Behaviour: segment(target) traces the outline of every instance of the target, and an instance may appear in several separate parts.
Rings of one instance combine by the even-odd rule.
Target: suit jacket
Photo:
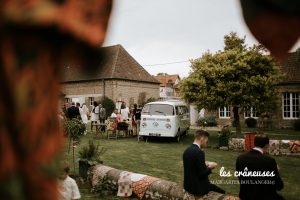
[[[205,163],[205,156],[204,152],[196,145],[194,144],[192,145],[186,149],[183,155],[184,175],[184,189],[188,192],[194,195],[200,196],[204,195],[208,193],[210,189],[210,183],[208,177],[208,176],[211,172],[211,169],[207,168],[206,164]]]
[[[79,108],[75,106],[72,106],[68,108],[67,111],[67,118],[71,119],[76,117],[79,116],[80,116]]]
[[[256,150],[252,150],[238,157],[236,163],[236,171],[243,171],[247,167],[248,171],[259,171],[263,173],[265,171],[274,172],[275,177],[266,177],[268,176],[260,177],[251,176],[249,177],[243,176],[239,176],[240,184],[240,190],[239,197],[243,200],[257,200],[261,199],[268,200],[273,200],[284,199],[279,195],[277,194],[276,190],[281,190],[283,187],[283,182],[280,177],[275,159],[272,158],[266,155],[260,154],[262,153]],[[271,184],[261,184],[263,182],[273,183]],[[250,181],[254,182],[257,184],[249,184]],[[256,183],[261,181],[261,183]]]

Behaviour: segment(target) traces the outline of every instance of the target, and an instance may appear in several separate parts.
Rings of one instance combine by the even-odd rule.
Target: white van
[[[189,112],[187,105],[183,102],[178,100],[170,100],[166,101],[161,101],[153,102],[146,104],[143,108],[141,115],[140,129],[139,136],[145,139],[149,137],[177,137],[177,141],[181,141],[180,140],[181,135],[186,134],[187,130],[188,130],[190,125]]]

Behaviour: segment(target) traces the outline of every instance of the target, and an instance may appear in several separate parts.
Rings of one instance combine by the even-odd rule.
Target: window
[[[283,93],[283,118],[286,119],[292,119],[299,118],[299,93]]]
[[[244,107],[244,118],[251,118],[249,117],[254,118],[258,118],[258,115],[255,107]]]
[[[220,107],[219,110],[219,118],[230,118],[230,107],[228,106],[226,107]]]
[[[89,105],[92,106],[93,106],[94,98],[95,97],[90,97],[88,98],[89,100]]]
[[[72,101],[72,99],[70,98],[65,98],[65,103],[73,102]]]
[[[172,105],[158,104],[147,104],[149,105],[145,105],[142,111],[143,114],[156,115],[163,115],[165,116],[174,115],[174,107]]]

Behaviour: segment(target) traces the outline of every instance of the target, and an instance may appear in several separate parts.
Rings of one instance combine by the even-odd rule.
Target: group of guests
[[[78,103],[72,102],[70,106],[68,105],[70,104],[66,103],[65,104],[62,110],[61,117],[62,118],[72,119],[75,118],[81,119],[84,125],[86,126],[88,122],[89,109],[88,108],[84,102],[82,105],[82,106]],[[86,135],[86,130],[85,133]]]
[[[120,109],[121,110],[115,109],[114,111],[111,115],[110,118],[113,119],[115,125],[114,125],[115,127],[117,123],[122,122],[130,122],[132,125],[133,131],[137,133],[139,132],[140,123],[141,117],[141,107],[136,104],[135,103],[133,109],[130,110],[126,105],[125,103],[122,103]]]
[[[90,116],[91,126],[91,132],[93,129],[93,127],[99,123],[103,124],[104,122],[105,124],[106,116],[106,109],[101,105],[103,104],[99,104],[95,101],[94,100]]]
[[[241,200],[283,200],[284,198],[275,191],[283,189],[283,182],[279,174],[278,167],[274,159],[266,155],[269,148],[269,138],[264,134],[258,134],[255,136],[254,143],[255,147],[250,151],[239,156],[236,161],[236,171],[240,184],[240,189],[239,196]],[[183,154],[184,176],[184,200],[200,200],[209,198],[209,192],[212,191],[225,194],[224,190],[215,185],[210,182],[208,177],[217,164],[213,162],[205,162],[205,154],[203,150],[207,145],[209,133],[203,130],[198,130],[195,134],[195,139],[193,144],[185,150]]]
[[[63,108],[62,109],[62,113],[63,117],[65,117],[69,119],[77,118],[81,119],[84,124],[87,125],[89,117],[90,117],[91,125],[91,131],[92,131],[94,127],[100,123],[100,124],[104,124],[106,119],[106,109],[101,105],[103,104],[99,104],[95,101],[94,100],[92,107],[90,112],[89,110],[85,103],[84,102],[83,104],[72,102],[70,106],[69,103],[65,103]],[[114,121],[117,125],[118,122],[128,122],[128,121],[132,122],[132,125],[136,130],[137,133],[139,130],[139,126],[141,118],[141,112],[142,108],[136,104],[135,103],[133,109],[129,109],[129,107],[127,107],[125,102],[124,101],[121,105],[120,109],[116,109],[111,113],[110,118],[116,120]]]

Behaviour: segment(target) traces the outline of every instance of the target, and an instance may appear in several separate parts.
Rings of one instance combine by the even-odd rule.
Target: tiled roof
[[[115,46],[103,47],[100,50],[102,55],[99,59],[99,63],[96,70],[92,74],[82,73],[81,67],[77,66],[68,65],[63,69],[63,73],[62,82],[73,82],[94,80],[111,79],[127,80],[154,83],[158,84],[159,82],[148,73],[121,45],[113,45]]]
[[[288,58],[285,63],[280,67],[281,71],[285,73],[286,76],[285,77],[281,82],[281,84],[298,83],[300,83],[300,51],[295,51],[297,52],[290,53]]]
[[[176,75],[158,75],[153,77],[160,82],[160,86],[164,87],[168,84],[166,83],[172,82],[174,85],[177,79],[181,80],[180,79],[180,78],[178,74],[174,74]]]

